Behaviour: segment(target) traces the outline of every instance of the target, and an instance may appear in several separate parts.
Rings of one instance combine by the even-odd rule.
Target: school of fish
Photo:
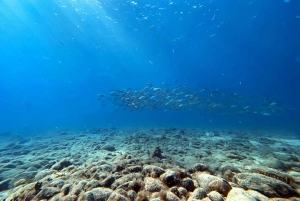
[[[276,116],[282,113],[287,107],[277,102],[263,97],[255,96],[247,96],[236,93],[225,92],[220,90],[212,90],[204,87],[199,89],[189,88],[183,85],[179,85],[175,88],[167,87],[155,87],[151,84],[147,84],[147,86],[140,90],[132,90],[131,88],[119,90],[111,90],[109,96],[102,94],[98,94],[98,100],[102,101],[102,106],[105,106],[107,101],[118,107],[123,107],[124,110],[128,109],[131,111],[148,109],[146,110],[182,111],[186,110],[193,111],[205,111],[209,113],[227,114],[232,115],[251,113],[267,116]]]

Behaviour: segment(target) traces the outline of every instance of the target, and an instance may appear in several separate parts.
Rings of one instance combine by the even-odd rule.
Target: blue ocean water
[[[108,1],[86,0],[15,1],[1,0],[0,5],[0,132],[11,132],[25,135],[38,132],[72,129],[84,129],[96,127],[166,127],[170,126],[181,127],[275,129],[299,132],[300,128],[299,102],[300,82],[300,2],[296,0],[287,1],[279,0],[219,1],[213,0],[195,1],[191,0],[183,1],[148,1],[142,0],[128,1],[112,0]],[[97,98],[97,94],[109,95],[111,90],[131,88],[132,91],[143,89],[149,83],[156,87],[176,88],[178,84],[199,89],[204,87],[240,94],[246,97],[264,97],[280,103],[285,109],[280,115],[270,116],[255,114],[232,114],[209,113],[205,111],[177,111],[153,110],[133,111],[120,109],[108,101],[104,107]]]

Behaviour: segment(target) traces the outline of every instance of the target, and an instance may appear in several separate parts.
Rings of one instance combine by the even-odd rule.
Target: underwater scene
[[[0,201],[201,201],[300,201],[300,0],[294,0],[150,0],[0,0]]]

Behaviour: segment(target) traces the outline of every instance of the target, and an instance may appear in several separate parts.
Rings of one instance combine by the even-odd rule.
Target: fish
[[[267,116],[277,116],[284,112],[287,108],[275,100],[272,100],[266,97],[261,97],[257,95],[252,96],[230,91],[226,91],[218,89],[210,89],[209,87],[191,88],[185,85],[180,84],[174,87],[170,84],[165,83],[161,86],[156,86],[149,82],[147,85],[139,90],[133,90],[132,88],[118,89],[111,90],[107,98],[104,93],[97,94],[104,107],[106,100],[118,107],[124,107],[133,111],[136,110],[140,111],[145,109],[149,110],[176,111],[196,111],[194,112],[205,111],[208,113],[213,113],[225,115],[251,114]]]

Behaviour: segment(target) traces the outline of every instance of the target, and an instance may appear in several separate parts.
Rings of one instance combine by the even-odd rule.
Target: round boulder
[[[230,184],[225,180],[221,178],[211,175],[203,173],[199,173],[195,175],[195,178],[201,187],[208,193],[212,191],[216,191],[226,197],[231,188]]]
[[[171,170],[167,170],[165,173],[160,176],[160,180],[169,187],[170,187],[174,186],[180,182],[180,177],[179,179],[180,175],[176,172]]]

